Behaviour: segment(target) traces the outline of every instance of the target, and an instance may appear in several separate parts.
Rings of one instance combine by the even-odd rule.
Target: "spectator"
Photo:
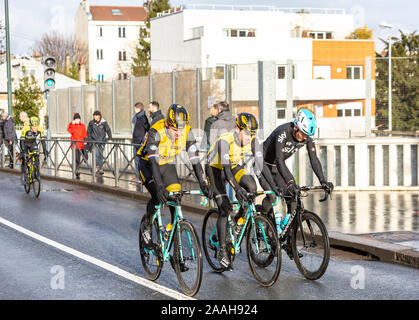
[[[210,132],[210,145],[212,145],[219,136],[223,133],[231,131],[235,131],[234,130],[236,126],[235,121],[230,110],[228,102],[222,101],[218,103],[218,107],[219,113],[217,116],[217,120],[212,124]],[[234,199],[234,194],[232,186],[227,182],[226,189],[228,196],[231,201]]]
[[[235,121],[229,108],[229,104],[224,101],[217,103],[219,112],[217,116],[217,120],[212,124],[210,132],[210,145],[212,145],[215,141],[221,134],[226,132],[233,131],[235,127]]]
[[[201,147],[201,149],[208,151],[210,147],[210,130],[212,125],[217,119],[217,115],[219,114],[218,105],[214,104],[210,110],[210,116],[205,120],[204,131],[205,134],[202,140]]]
[[[22,122],[24,126],[28,126],[29,124],[30,119],[29,118],[26,112],[22,111],[21,113],[20,111],[19,118],[21,122]]]
[[[2,109],[0,111],[0,153],[2,152],[2,148],[4,137],[4,121],[2,117],[1,118],[1,114],[5,111]]]
[[[74,146],[76,146],[76,171],[75,173],[78,180],[80,176],[80,169],[79,169],[81,157],[83,154],[84,146],[84,142],[87,136],[87,133],[85,125],[81,123],[81,117],[79,113],[75,113],[73,117],[73,121],[69,123],[67,131],[71,134],[71,141],[77,141],[73,143],[71,147],[73,149]]]
[[[132,120],[134,127],[132,140],[132,144],[134,144],[133,150],[134,154],[134,158],[137,180],[138,183],[140,180],[138,164],[139,158],[137,154],[138,149],[139,149],[141,144],[144,140],[147,133],[150,127],[147,117],[144,110],[144,106],[142,102],[137,102],[134,106],[134,110],[135,114]]]
[[[149,105],[149,109],[151,121],[151,126],[158,121],[164,118],[164,117],[160,109],[159,103],[156,101],[152,101]]]
[[[3,112],[1,115],[2,119],[4,122],[3,129],[4,133],[4,137],[5,143],[8,148],[9,156],[10,154],[10,159],[9,168],[13,168],[14,158],[14,143],[17,142],[17,137],[15,127],[15,123],[12,117],[9,116],[7,112]]]
[[[104,143],[112,139],[112,135],[111,130],[106,120],[103,119],[100,111],[96,110],[93,114],[93,119],[89,122],[87,130],[88,150],[90,150],[93,144],[96,146],[96,172],[103,175],[103,154],[105,145]]]

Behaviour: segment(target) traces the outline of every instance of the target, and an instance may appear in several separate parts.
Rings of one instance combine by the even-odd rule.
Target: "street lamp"
[[[388,81],[388,129],[391,133],[392,129],[392,90],[391,63],[391,46],[392,48],[391,39],[391,34],[389,34],[388,39],[389,39],[388,46],[389,46],[388,53],[389,60]],[[383,21],[379,24],[380,28],[385,29],[391,30],[394,26]]]

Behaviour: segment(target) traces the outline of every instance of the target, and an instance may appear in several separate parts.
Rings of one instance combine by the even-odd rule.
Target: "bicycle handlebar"
[[[323,202],[327,200],[328,196],[330,196],[331,201],[332,199],[332,191],[334,190],[328,190],[326,189],[322,186],[303,186],[298,188],[300,189],[298,190],[303,191],[321,190],[324,190],[325,194],[323,198],[319,200],[319,202]]]
[[[178,195],[182,196],[186,194],[187,195],[199,195],[203,196],[203,192],[200,190],[180,190],[182,191],[174,192],[169,192],[169,196],[174,196]],[[199,204],[202,206],[207,206],[208,202],[208,198],[204,196],[204,200]]]

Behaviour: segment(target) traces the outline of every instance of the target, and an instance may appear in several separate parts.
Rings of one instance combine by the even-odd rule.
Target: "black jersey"
[[[306,145],[310,160],[311,165],[320,182],[325,182],[325,180],[321,166],[321,164],[316,154],[316,150],[314,140],[310,137],[301,142],[296,140],[293,133],[294,129],[294,124],[291,122],[278,126],[263,143],[264,155],[264,160],[270,165],[276,165],[280,173],[286,182],[288,182],[294,178],[288,168],[286,167],[285,160],[292,156],[297,151],[301,148]]]

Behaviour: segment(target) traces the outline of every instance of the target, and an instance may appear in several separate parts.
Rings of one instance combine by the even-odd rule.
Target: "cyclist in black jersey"
[[[306,145],[309,156],[311,167],[325,190],[332,191],[334,186],[332,182],[327,182],[324,176],[320,161],[316,154],[316,149],[314,141],[311,136],[314,135],[316,126],[314,115],[309,110],[301,109],[298,112],[294,121],[278,126],[263,143],[264,159],[269,168],[276,183],[281,190],[287,201],[288,213],[293,213],[295,208],[294,196],[298,187],[296,182],[292,174],[286,165],[285,160],[292,156],[299,149]],[[262,203],[263,211],[273,215],[272,203],[276,200],[270,195],[265,198]],[[265,190],[270,190],[270,185],[262,185]]]
[[[219,214],[217,222],[217,233],[220,245],[220,250],[217,258],[222,266],[228,270],[231,270],[231,264],[230,257],[227,253],[226,244],[226,236],[228,216],[232,210],[230,202],[226,192],[226,182],[229,182],[235,190],[237,200],[241,202],[248,200],[248,193],[256,193],[257,189],[256,181],[243,167],[240,162],[246,154],[251,152],[254,157],[254,171],[260,182],[265,186],[270,186],[269,190],[273,189],[279,196],[279,191],[276,187],[268,167],[264,166],[262,146],[255,137],[255,135],[258,125],[256,118],[252,115],[248,113],[242,113],[236,116],[236,127],[234,132],[227,132],[218,137],[211,147],[208,153],[208,162],[206,166],[206,172],[209,179],[214,198],[219,210]],[[239,218],[235,216],[235,221]]]

